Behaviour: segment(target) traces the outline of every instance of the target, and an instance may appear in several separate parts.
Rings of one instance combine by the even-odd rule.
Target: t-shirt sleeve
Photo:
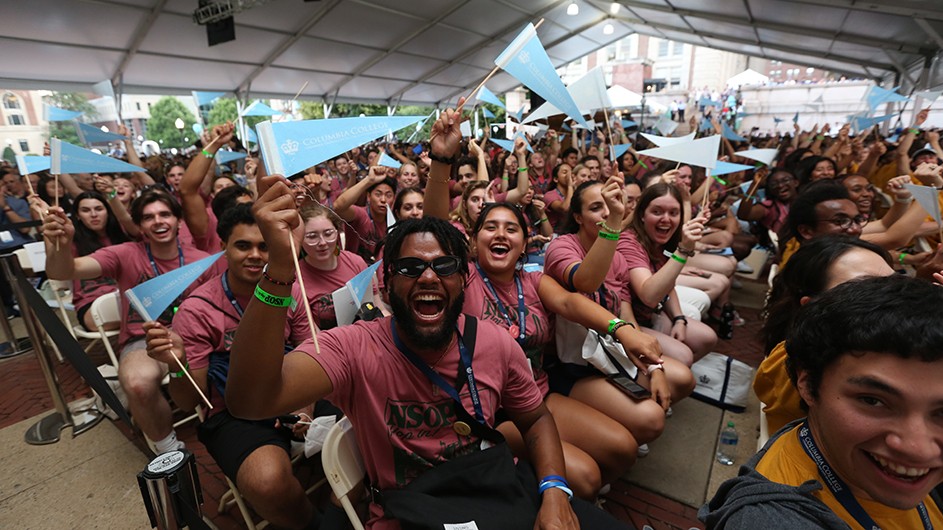
[[[572,286],[565,274],[567,267],[575,263],[580,263],[582,259],[569,244],[568,238],[562,237],[553,240],[549,245],[545,257],[545,261],[544,272],[554,278],[563,286],[569,290],[573,290]]]
[[[631,230],[626,230],[620,238],[617,244],[617,251],[621,254],[625,261],[629,270],[640,268],[651,269],[651,264],[648,255],[635,235]]]
[[[88,256],[97,261],[102,271],[102,276],[113,278],[118,278],[120,275],[121,265],[125,254],[124,249],[128,247],[125,245],[113,245],[111,246],[103,247],[97,250]]]
[[[218,310],[208,307],[197,298],[188,298],[179,308],[173,319],[173,328],[183,339],[184,348],[188,365],[194,369],[206,369],[209,364],[209,356],[215,349],[219,341],[214,329],[219,325],[212,323],[206,316],[218,312]]]
[[[311,329],[304,306],[305,297],[300,288],[297,282],[293,285],[291,294],[296,303],[294,309],[290,309],[287,316],[286,325],[287,329],[286,334],[290,343],[294,345],[300,345],[307,340],[311,338]]]

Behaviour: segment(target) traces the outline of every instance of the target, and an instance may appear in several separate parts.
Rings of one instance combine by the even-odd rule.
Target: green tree
[[[12,164],[16,164],[16,155],[14,151],[10,146],[6,146],[3,151],[2,155],[2,159]]]
[[[238,112],[235,98],[220,98],[215,102],[208,115],[208,128],[228,122],[237,123],[238,117]],[[268,116],[248,116],[244,118],[247,128],[253,129],[257,124],[270,119]],[[262,103],[270,104],[267,100]]]
[[[147,123],[147,138],[157,142],[164,148],[177,147],[185,147],[184,137],[188,137],[192,140],[186,144],[190,145],[194,137],[192,126],[196,122],[196,118],[191,112],[179,99],[169,96],[165,96],[152,105],[150,111],[151,116]],[[184,126],[182,130],[178,129],[175,124],[178,118],[183,120]]]
[[[73,92],[55,92],[50,95],[44,97],[44,102],[52,106],[68,110],[83,112],[84,116],[81,119],[86,122],[93,121],[99,116],[95,108],[90,102],[86,94]],[[63,141],[77,145],[81,145],[81,141],[78,135],[74,122],[71,121],[67,122],[50,122],[50,138],[57,138]]]
[[[300,110],[303,120],[319,119],[324,119],[323,105],[321,102],[309,101],[300,101]]]

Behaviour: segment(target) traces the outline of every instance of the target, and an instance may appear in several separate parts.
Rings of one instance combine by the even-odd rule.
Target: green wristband
[[[618,241],[620,237],[620,234],[610,232],[603,230],[598,231],[598,236],[604,239],[612,241]]]
[[[206,158],[210,159],[214,159],[215,157],[215,153],[211,153],[207,150],[206,149],[202,149],[202,153]]]
[[[528,168],[526,167],[520,167],[516,170],[520,173],[527,172],[528,170]]]
[[[920,129],[918,128],[910,128],[909,127],[908,132],[912,134],[917,135],[920,133]]]
[[[900,253],[898,259],[900,264],[903,265],[905,264],[905,258],[906,254],[904,253]]]
[[[673,253],[669,256],[676,261],[682,264],[686,264],[687,260],[687,259],[680,256],[675,253]]]
[[[114,189],[108,194],[108,198],[111,199],[115,199],[117,196],[117,191],[118,190]]]
[[[258,285],[255,287],[255,295],[257,299],[270,306],[274,307],[283,308],[291,307],[295,304],[293,298],[290,296],[285,297],[273,295],[265,291]]]
[[[185,377],[186,373],[186,372],[189,368],[189,366],[188,362],[184,362],[184,369],[177,372],[170,372],[169,375],[170,378],[181,378]]]

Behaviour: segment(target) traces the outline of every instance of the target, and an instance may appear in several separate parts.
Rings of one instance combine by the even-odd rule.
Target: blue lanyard
[[[519,275],[515,274],[514,278],[517,289],[518,307],[517,309],[519,330],[516,339],[519,345],[523,346],[525,341],[526,333],[525,304],[522,283]],[[496,291],[487,276],[481,268],[479,264],[475,262],[476,267],[479,275],[493,297],[509,328],[513,328],[513,324],[510,318],[509,313],[499,298]]]
[[[416,354],[403,343],[396,331],[395,317],[390,320],[392,336],[395,345],[403,355],[435,384],[443,390],[461,406],[461,399],[458,392],[462,387],[460,383],[457,389],[448,384],[444,379]],[[460,357],[459,377],[463,370],[466,375],[471,399],[475,410],[475,417],[479,423],[485,424],[484,417],[470,359],[460,333],[457,329],[458,336],[458,342]]]
[[[151,266],[154,272],[155,276],[160,276],[161,274],[158,269],[149,244],[146,244],[145,247],[148,258]],[[184,258],[181,246],[178,240],[177,245],[178,251],[179,267],[183,268],[184,264]]]
[[[243,310],[241,306],[233,294],[229,286],[228,280],[227,278],[228,272],[221,275],[221,279],[223,290],[229,301],[236,311],[240,319],[243,315]]]
[[[880,530],[880,526],[876,524],[859,503],[843,480],[836,474],[825,460],[812,436],[808,424],[802,423],[796,431],[801,445],[807,454],[817,466],[819,474],[833,495],[852,517],[866,530]],[[922,502],[916,506],[925,530],[932,530],[933,526],[925,506]]]

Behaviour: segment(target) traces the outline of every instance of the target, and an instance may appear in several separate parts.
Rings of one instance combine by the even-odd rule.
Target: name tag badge
[[[7,243],[9,243],[13,241],[13,239],[12,234],[8,231],[3,231],[1,232],[0,233],[0,242]]]
[[[471,521],[466,523],[447,524],[443,524],[444,530],[480,530],[474,521]]]

